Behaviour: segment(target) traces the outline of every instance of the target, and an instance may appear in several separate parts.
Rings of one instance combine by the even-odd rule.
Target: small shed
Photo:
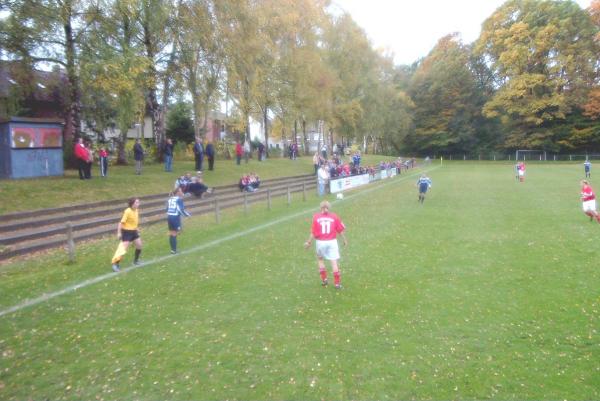
[[[0,178],[8,178],[12,179],[51,176],[64,176],[63,147],[63,124],[62,120],[18,117],[12,117],[7,120],[0,120]]]

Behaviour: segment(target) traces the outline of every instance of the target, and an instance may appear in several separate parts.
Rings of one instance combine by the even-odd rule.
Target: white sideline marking
[[[118,273],[111,272],[67,287],[61,290],[43,295],[37,298],[26,300],[16,305],[0,311],[0,317],[8,315],[21,310],[50,300],[57,297],[77,290],[118,276],[136,269],[155,264],[179,256],[200,251],[269,227],[280,223],[303,215],[315,211],[314,206],[309,209],[289,215],[267,223],[224,237],[220,238],[184,251],[180,252],[175,255],[168,255],[160,257],[144,262],[139,265],[133,265],[127,268],[123,269]],[[427,170],[423,170],[417,173],[406,176],[401,176],[397,179],[392,179],[379,185],[361,191],[347,196],[346,200],[366,194],[395,183],[402,181],[420,174],[424,171],[430,171],[438,168],[441,166],[436,166]],[[344,200],[335,200],[330,203],[335,203],[341,202]]]

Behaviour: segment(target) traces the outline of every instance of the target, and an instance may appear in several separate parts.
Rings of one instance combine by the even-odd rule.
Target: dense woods
[[[74,135],[79,135],[82,123],[99,133],[111,124],[125,132],[145,115],[151,115],[156,143],[164,141],[168,112],[189,110],[197,137],[204,133],[208,114],[228,102],[228,124],[239,133],[248,133],[250,119],[263,122],[266,138],[291,138],[294,134],[306,136],[306,126],[315,127],[323,120],[325,137],[349,140],[381,153],[425,155],[458,153],[507,152],[517,149],[540,149],[553,152],[600,151],[600,0],[594,0],[586,11],[570,0],[509,0],[488,17],[476,42],[464,44],[458,34],[447,33],[426,56],[410,65],[394,65],[393,55],[378,52],[350,15],[332,11],[326,0],[14,0],[0,3],[0,58],[11,67],[11,75],[20,82],[8,109],[11,115],[27,115],[23,101],[33,89],[29,83],[34,69],[51,68],[62,73],[53,90],[61,91],[65,118]],[[189,103],[188,107],[174,107],[181,102]],[[400,43],[411,38],[396,38]]]

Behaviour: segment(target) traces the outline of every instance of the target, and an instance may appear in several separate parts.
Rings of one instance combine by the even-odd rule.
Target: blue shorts
[[[171,215],[167,216],[168,227],[170,231],[180,231],[181,229],[181,219],[179,215],[175,216]]]
[[[427,184],[421,184],[419,187],[419,192],[422,193],[426,193],[429,187]]]

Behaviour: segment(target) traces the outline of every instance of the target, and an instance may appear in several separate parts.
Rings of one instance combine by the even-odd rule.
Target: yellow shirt
[[[124,212],[122,217],[121,222],[122,229],[127,230],[137,230],[138,226],[138,209],[134,210],[130,208],[127,208]]]

